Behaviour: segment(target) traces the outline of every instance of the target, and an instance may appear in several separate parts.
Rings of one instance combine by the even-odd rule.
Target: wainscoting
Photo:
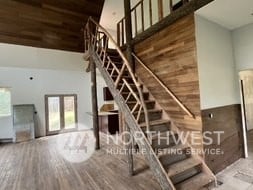
[[[249,158],[252,159],[253,159],[253,130],[249,130],[251,131],[248,131],[247,137],[248,149]]]
[[[225,154],[216,155],[206,154],[205,156],[205,160],[207,164],[211,169],[214,173],[218,173],[242,157],[243,157],[243,139],[241,113],[241,108],[239,104],[235,105],[231,105],[204,110],[202,110],[203,132],[208,131],[224,131],[224,134],[221,135],[221,142],[219,146],[218,142],[217,135],[212,135],[213,143],[212,145],[205,145],[204,148],[205,150],[216,149],[221,149]]]

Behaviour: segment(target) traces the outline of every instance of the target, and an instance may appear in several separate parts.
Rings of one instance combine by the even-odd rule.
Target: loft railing
[[[114,83],[116,88],[118,87],[120,82],[123,82],[121,87],[119,91],[121,93],[125,87],[128,89],[129,93],[128,97],[126,99],[126,103],[130,97],[134,97],[136,101],[136,105],[134,107],[131,111],[132,114],[137,111],[135,118],[138,123],[142,112],[144,113],[144,117],[147,128],[146,128],[148,133],[150,130],[149,118],[147,108],[145,103],[143,94],[141,89],[140,84],[136,79],[130,64],[124,55],[120,48],[109,33],[100,25],[94,20],[90,17],[86,25],[86,29],[84,34],[85,38],[85,51],[88,52],[95,51],[101,59],[104,68],[107,69],[110,67],[114,69],[111,73],[111,77],[116,74],[117,78]],[[107,54],[108,46],[109,42],[114,45],[116,50],[122,59],[123,60],[122,67],[119,69],[113,62]],[[123,73],[128,72],[135,86],[130,85],[128,81],[123,78]],[[136,88],[137,92],[134,91],[134,88]]]
[[[169,15],[174,11],[188,3],[188,2],[192,0],[140,0],[136,5],[131,8],[132,34],[132,38],[136,37],[139,34],[143,32],[150,27],[160,21],[165,17]],[[117,24],[117,42],[119,46],[123,46],[126,42],[126,37],[125,28],[126,24],[125,22],[125,18],[124,16]]]
[[[158,82],[171,97],[176,104],[189,116],[192,118],[196,118],[195,117],[190,111],[176,96],[163,82],[159,79],[157,75],[152,72],[153,71],[149,69],[141,60],[136,54],[132,53],[132,55],[138,63],[140,63],[141,66],[147,71],[148,71],[151,76]]]

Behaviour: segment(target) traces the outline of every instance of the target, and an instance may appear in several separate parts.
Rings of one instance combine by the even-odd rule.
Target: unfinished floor
[[[56,143],[56,136],[51,136],[28,142],[16,144],[0,145],[0,190],[71,190],[78,190],[82,189],[89,190],[131,190],[149,190],[160,189],[160,187],[153,176],[150,170],[147,169],[145,163],[142,159],[138,159],[137,169],[142,170],[139,174],[129,178],[127,164],[125,155],[110,155],[106,153],[106,149],[108,146],[103,143],[102,149],[94,153],[92,157],[88,161],[77,164],[71,163],[67,161],[57,152]],[[116,145],[111,145],[115,148],[116,148]]]
[[[252,131],[248,133],[248,142],[249,154],[249,158],[245,159],[241,159],[217,175],[217,180],[218,178],[219,186],[214,190],[253,190],[253,131]]]
[[[51,136],[29,142],[14,144],[0,145],[0,190],[57,190],[59,189],[64,190],[81,190],[79,189],[91,190],[160,190],[161,188],[141,157],[135,157],[135,165],[137,173],[134,177],[129,177],[127,164],[125,155],[115,155],[107,154],[107,149],[111,148],[115,150],[122,148],[113,144],[106,145],[105,138],[102,138],[102,149],[94,153],[92,157],[88,161],[81,163],[71,163],[65,160],[58,152],[56,146],[56,142],[57,136]],[[214,190],[253,190],[253,153],[252,149],[253,145],[253,133],[249,135],[250,155],[249,159],[242,159],[216,176],[221,184]]]

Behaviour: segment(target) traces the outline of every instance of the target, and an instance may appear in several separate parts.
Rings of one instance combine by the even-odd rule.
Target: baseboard
[[[13,139],[11,138],[7,138],[5,139],[0,139],[0,143],[12,143],[13,141]]]

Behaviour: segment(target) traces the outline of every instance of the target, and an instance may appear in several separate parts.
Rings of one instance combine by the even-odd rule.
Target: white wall
[[[235,59],[237,71],[239,71],[249,69],[253,69],[253,23],[235,30],[232,32],[233,36],[233,40]]]
[[[0,87],[10,87],[12,95],[12,104],[34,104],[38,113],[37,115],[38,121],[38,128],[36,134],[40,136],[45,135],[45,113],[44,94],[78,94],[78,121],[84,125],[91,127],[92,123],[91,117],[86,113],[91,111],[91,94],[90,73],[86,73],[85,69],[87,65],[82,58],[82,54],[70,52],[37,48],[22,46],[4,44],[0,44]],[[6,117],[4,118],[0,118],[0,139],[5,138],[12,138],[12,117]],[[100,75],[98,75],[98,84],[99,106],[103,103],[102,98],[102,87],[105,86],[104,81]],[[31,77],[35,78],[32,80],[28,79]]]
[[[238,77],[236,76],[234,59],[232,33],[227,29],[217,24],[207,20],[201,17],[196,15],[196,31],[197,49],[197,53],[199,72],[201,104],[201,109],[205,109],[223,106],[227,105],[236,104],[240,102],[239,96],[239,92],[237,88],[238,81]]]
[[[237,76],[240,71],[245,70],[253,69],[253,36],[252,38],[253,30],[253,23],[251,24],[250,24],[235,30],[232,32],[233,38],[233,42],[235,58],[236,68],[236,72]],[[251,117],[252,111],[252,85],[253,87],[252,79],[251,81],[249,77],[248,79],[244,81],[246,108],[246,114],[247,118],[246,120],[247,124],[247,128],[248,130],[252,130],[253,129],[252,120],[252,115]],[[239,90],[239,84],[238,86],[238,92]]]

